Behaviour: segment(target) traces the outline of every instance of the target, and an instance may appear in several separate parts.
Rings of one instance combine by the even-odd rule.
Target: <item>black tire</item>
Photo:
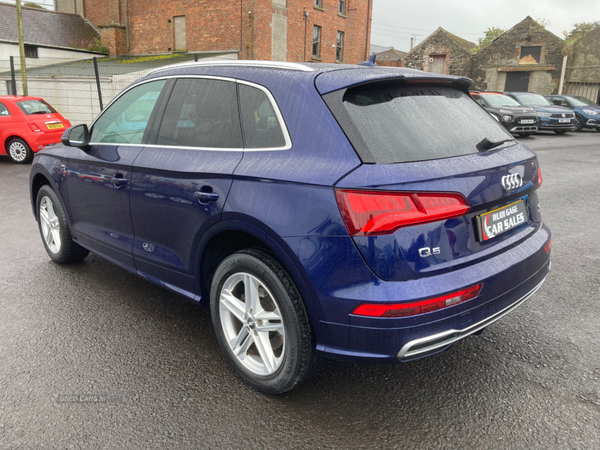
[[[558,135],[562,135],[566,133],[567,133],[568,130],[552,130]]]
[[[33,153],[30,147],[24,139],[18,138],[12,138],[6,145],[6,152],[13,162],[21,164],[29,163],[33,157]]]
[[[576,123],[577,124],[576,127],[575,131],[579,132],[582,131],[584,124],[583,120],[579,115],[575,115]]]
[[[82,247],[73,241],[71,234],[68,228],[66,214],[62,205],[58,197],[49,185],[43,185],[39,191],[36,202],[36,212],[41,238],[48,254],[53,261],[60,264],[74,262],[82,260],[89,254],[88,250]],[[48,217],[49,208],[52,208],[53,217]],[[43,217],[42,207],[47,217]]]
[[[264,251],[257,249],[248,249],[233,254],[224,259],[218,267],[212,281],[210,298],[212,319],[217,338],[227,360],[241,379],[259,391],[269,394],[280,394],[288,391],[306,381],[316,374],[325,360],[316,351],[316,345],[309,318],[300,295],[291,278],[278,261]],[[259,305],[254,312],[251,308],[252,301],[246,302],[244,293],[249,292],[245,279],[255,280]],[[244,316],[243,321],[228,309],[222,299],[222,292],[230,294],[241,308],[235,311]],[[280,360],[269,368],[257,344],[267,345],[262,351],[271,351],[270,355]],[[275,331],[261,332],[260,326],[281,326],[282,335]],[[265,313],[277,314],[281,319],[261,320]],[[261,362],[268,373],[264,374],[258,372]],[[233,335],[237,335],[236,344],[230,344]],[[265,306],[265,301],[272,306],[261,309],[260,305]],[[258,333],[263,333],[262,343]],[[235,355],[233,345],[240,356]]]

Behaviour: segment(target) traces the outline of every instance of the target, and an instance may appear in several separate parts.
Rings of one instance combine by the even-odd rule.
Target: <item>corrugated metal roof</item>
[[[23,7],[22,11],[24,43],[31,45],[40,45],[56,47],[86,48],[93,44],[93,38],[100,38],[96,30],[80,16],[75,14],[61,13],[42,9]],[[0,3],[0,41],[18,42],[18,37],[16,5]]]

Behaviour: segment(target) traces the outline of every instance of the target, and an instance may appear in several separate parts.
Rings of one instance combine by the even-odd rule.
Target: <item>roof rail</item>
[[[155,69],[148,73],[149,74],[172,69],[179,68],[216,66],[247,67],[270,68],[308,72],[312,72],[315,70],[303,64],[287,62],[269,61],[245,60],[213,60],[211,61],[202,61],[176,64],[170,65]]]

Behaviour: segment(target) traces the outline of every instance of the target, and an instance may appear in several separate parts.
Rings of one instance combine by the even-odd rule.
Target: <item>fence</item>
[[[143,57],[127,57],[78,60],[68,60],[52,58],[28,59],[26,65],[28,95],[43,98],[74,125],[82,123],[91,123],[101,110],[101,104],[105,107],[114,97],[128,85],[154,69],[167,65],[203,59],[237,59],[237,53],[204,53],[196,54],[159,55]],[[10,60],[0,61],[0,95],[13,94],[13,79],[17,94],[22,95],[23,91],[22,87],[19,58],[14,58],[12,71]]]

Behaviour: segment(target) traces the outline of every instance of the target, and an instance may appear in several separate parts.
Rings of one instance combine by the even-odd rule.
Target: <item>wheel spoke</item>
[[[268,333],[258,332],[255,336],[254,340],[262,361],[266,368],[268,373],[272,373],[275,369],[275,363],[276,365],[275,357],[270,342]]]
[[[236,355],[238,355],[238,354],[240,350],[239,350],[245,343],[249,335],[247,327],[243,326],[240,330],[236,337],[229,342],[230,344],[231,349],[233,350]]]
[[[232,349],[234,353],[238,358],[241,361],[245,359],[248,355],[247,354],[248,350],[254,342],[254,340],[253,336],[247,333],[245,339],[242,344],[238,347]]]
[[[259,286],[258,280],[248,274],[244,274],[243,278],[245,298],[246,308],[246,312],[252,311],[255,313],[259,311],[260,305],[258,288]]]
[[[281,321],[281,316],[278,309],[277,309],[273,311],[265,311],[264,309],[258,313],[255,314],[254,317],[259,320],[268,321]]]
[[[45,239],[47,244],[50,245],[52,244],[53,240],[52,228],[51,227],[47,227],[47,228],[45,231]]]
[[[283,335],[284,331],[283,323],[279,323],[275,322],[273,323],[267,323],[260,326],[257,326],[258,331],[261,332],[269,332],[273,331],[277,332],[282,335]]]
[[[44,222],[47,226],[50,226],[50,219],[47,212],[45,208],[45,204],[44,203],[40,209],[40,217]]]
[[[60,250],[61,242],[60,234],[58,229],[52,229],[52,232],[53,242],[57,252]]]
[[[245,322],[244,318],[244,314],[246,310],[246,305],[237,298],[228,290],[223,289],[221,293],[220,302],[221,306],[225,308],[236,318],[243,323]]]

